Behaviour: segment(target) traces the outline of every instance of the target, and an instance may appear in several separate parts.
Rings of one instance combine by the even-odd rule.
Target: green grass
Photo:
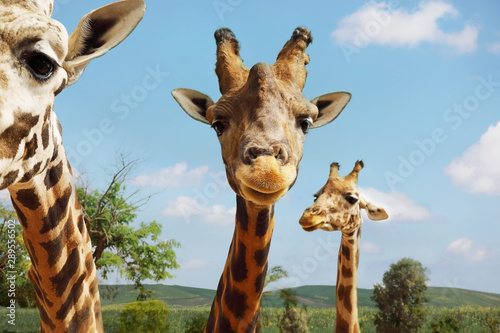
[[[447,319],[455,322],[460,333],[500,333],[500,307],[471,307],[449,308],[428,307],[426,321],[418,333],[432,333],[431,325]],[[40,323],[37,309],[16,309],[16,327],[7,324],[6,310],[2,308],[0,312],[0,332],[38,332]],[[309,326],[311,333],[333,332],[335,317],[335,309],[329,308],[308,308]],[[170,326],[169,332],[174,333],[184,332],[187,321],[198,313],[203,313],[208,317],[209,307],[199,307],[197,308],[173,308],[169,310],[168,319]],[[121,310],[125,304],[116,304],[103,307],[103,320],[106,333],[116,333]],[[277,333],[278,316],[285,311],[281,308],[262,308],[262,333]],[[363,333],[375,333],[375,328],[372,318],[377,310],[369,307],[361,307],[359,313],[359,319],[361,327]]]
[[[16,311],[15,326],[9,324],[8,321],[11,318],[7,317],[7,309],[3,308],[0,308],[0,332],[20,332],[25,333],[38,332],[40,328],[40,322],[39,313],[37,309],[23,309],[17,308]]]
[[[426,294],[429,299],[426,307],[427,315],[427,321],[419,332],[423,333],[432,332],[431,325],[443,325],[447,322],[456,322],[459,328],[459,332],[469,333],[500,332],[500,295],[460,289],[429,287]],[[207,316],[215,293],[214,290],[177,286],[153,285],[145,286],[153,292],[153,298],[164,301],[170,309],[168,318],[171,326],[170,332],[184,332],[186,322],[196,314],[201,312]],[[307,305],[310,320],[309,324],[311,333],[333,332],[333,326],[335,314],[335,308],[334,286],[304,286],[293,289],[298,295],[299,305]],[[132,285],[118,285],[117,289],[118,293],[116,298],[111,300],[102,298],[105,333],[116,333],[121,311],[124,305],[136,300],[137,294]],[[0,333],[7,332],[38,332],[40,325],[39,315],[37,309],[16,309],[16,326],[9,325],[6,309],[0,307]],[[277,325],[278,316],[283,310],[279,292],[266,293],[262,308],[263,322],[262,332],[269,333],[278,332]],[[377,309],[371,300],[372,290],[358,289],[360,311],[359,315],[363,333],[375,332],[375,328],[372,318]]]

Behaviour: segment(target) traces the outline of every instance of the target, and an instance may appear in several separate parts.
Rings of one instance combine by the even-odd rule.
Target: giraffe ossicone
[[[344,177],[339,176],[338,171],[340,167],[338,163],[331,163],[329,177],[326,183],[315,195],[315,203],[306,209],[298,222],[306,232],[321,229],[327,231],[334,231],[338,230],[342,232],[341,243],[339,249],[337,268],[336,299],[336,313],[335,332],[355,333],[360,331],[358,319],[357,280],[357,272],[359,263],[361,230],[363,223],[360,210],[365,209],[368,217],[372,220],[383,220],[389,218],[385,209],[370,202],[362,196],[357,187],[359,173],[364,166],[363,161],[357,161],[352,171]]]
[[[280,51],[274,64],[258,63],[249,68],[244,65],[240,53],[240,45],[233,32],[227,28],[221,28],[215,32],[217,51],[216,71],[222,96],[215,102],[208,96],[195,90],[182,88],[176,89],[172,92],[173,97],[191,118],[212,126],[218,136],[228,181],[237,196],[237,204],[235,231],[224,270],[219,283],[205,332],[254,332],[258,321],[259,305],[267,269],[267,261],[274,224],[274,205],[293,185],[297,177],[299,163],[302,157],[305,138],[308,131],[327,124],[335,119],[352,97],[348,92],[331,93],[309,100],[302,94],[307,74],[305,66],[309,63],[309,57],[305,51],[312,39],[311,33],[306,28],[298,27]]]
[[[53,5],[53,0],[3,0],[0,7],[0,189],[8,189],[23,230],[23,235],[32,263],[27,276],[34,284],[41,320],[42,332],[92,332],[103,331],[96,271],[92,256],[92,247],[75,190],[71,169],[62,144],[62,128],[53,110],[55,97],[67,86],[76,82],[89,62],[117,45],[133,31],[144,15],[145,5],[144,0],[124,0],[100,8],[84,16],[70,37],[62,24],[50,17]]]

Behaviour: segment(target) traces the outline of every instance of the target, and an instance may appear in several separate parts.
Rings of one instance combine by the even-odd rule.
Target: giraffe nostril
[[[286,164],[288,160],[288,155],[287,151],[284,146],[278,145],[273,147],[275,159],[283,164]]]
[[[248,156],[252,159],[256,159],[260,154],[258,148],[250,148],[248,151]]]
[[[274,156],[276,159],[280,159],[280,155],[281,157],[283,153],[281,148],[277,147],[278,148],[274,148]]]
[[[262,156],[272,156],[278,161],[283,164],[287,163],[288,158],[288,154],[286,149],[280,145],[272,145],[265,148],[260,146],[256,146],[248,147],[245,151],[243,155],[243,159],[244,163],[249,164],[253,163],[256,159]]]
[[[250,147],[244,150],[243,157],[243,159],[242,157],[244,163],[249,165],[253,163],[262,153],[261,152],[261,148],[253,146],[255,147]]]

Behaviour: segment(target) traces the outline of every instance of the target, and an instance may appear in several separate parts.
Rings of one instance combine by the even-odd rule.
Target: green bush
[[[118,331],[120,333],[124,333],[135,332],[139,333],[144,332],[151,333],[162,332],[166,332],[169,326],[167,322],[167,318],[169,309],[166,304],[158,300],[153,300],[149,301],[142,301],[130,303],[123,307],[119,322]]]
[[[278,325],[280,332],[308,333],[309,333],[307,312],[305,308],[295,307],[291,307],[286,309],[284,313],[280,318]]]
[[[430,327],[432,331],[432,333],[450,333],[459,332],[458,325],[455,319],[451,317],[446,317],[430,323]]]
[[[202,333],[207,322],[208,318],[206,313],[199,312],[197,313],[196,313],[190,318],[186,324],[186,329],[184,333]]]

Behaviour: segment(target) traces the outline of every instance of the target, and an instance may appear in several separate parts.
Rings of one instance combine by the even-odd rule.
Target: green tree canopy
[[[147,279],[158,281],[174,276],[168,271],[178,268],[174,248],[179,247],[179,243],[172,239],[161,240],[162,225],[155,221],[149,222],[137,222],[137,214],[140,208],[148,201],[150,197],[137,198],[137,192],[128,193],[125,185],[131,172],[138,162],[137,160],[129,162],[121,155],[107,187],[103,190],[90,190],[88,186],[78,186],[77,189],[84,214],[85,223],[89,232],[93,247],[93,255],[96,266],[102,277],[107,279],[110,273],[116,271],[123,277],[134,282],[135,287],[139,290],[138,300],[145,300],[151,295],[144,287],[142,282]]]
[[[424,317],[423,304],[426,300],[424,293],[427,288],[426,282],[428,279],[427,274],[428,270],[420,262],[407,258],[403,258],[395,264],[391,264],[390,270],[383,274],[383,285],[375,284],[372,299],[378,306],[379,310],[375,317],[375,323],[377,327],[377,332],[392,332],[396,333],[411,332],[416,332],[420,326]]]

